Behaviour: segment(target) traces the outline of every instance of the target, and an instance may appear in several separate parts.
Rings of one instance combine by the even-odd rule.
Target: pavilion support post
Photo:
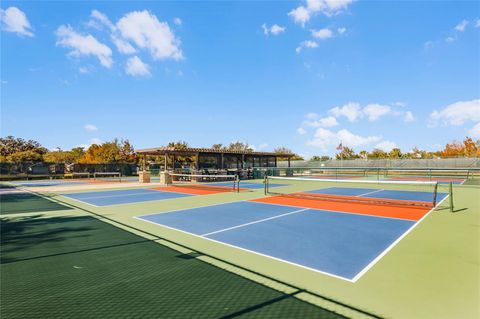
[[[164,171],[166,172],[168,168],[167,164],[168,162],[168,158],[167,153],[165,153],[164,158]]]
[[[221,153],[221,156],[220,169],[224,169],[224,153]]]
[[[291,159],[292,158],[288,157],[288,167],[291,167]]]
[[[242,159],[241,168],[244,169],[245,167],[245,154],[242,154]]]
[[[199,153],[196,153],[195,156],[195,170],[198,171],[199,171]]]
[[[143,154],[143,164],[142,171],[139,172],[139,182],[142,183],[150,183],[150,171],[147,171],[146,168],[146,154]]]

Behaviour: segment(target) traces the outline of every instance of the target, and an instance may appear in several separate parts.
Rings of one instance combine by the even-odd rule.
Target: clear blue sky
[[[358,151],[378,147],[386,149],[397,146],[406,151],[415,146],[433,150],[454,139],[461,140],[467,135],[480,139],[480,2],[311,0],[284,2],[219,2],[140,2],[86,1],[78,2],[2,1],[1,6],[1,134],[36,139],[49,148],[60,147],[64,149],[119,137],[129,139],[136,148],[160,146],[174,140],[186,140],[193,146],[207,146],[239,140],[250,143],[258,150],[270,150],[277,146],[285,146],[305,156],[332,154],[340,141]]]

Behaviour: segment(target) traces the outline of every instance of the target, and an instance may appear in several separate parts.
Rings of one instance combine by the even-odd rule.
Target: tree
[[[354,152],[355,151],[351,148],[346,146],[344,146],[341,152],[336,154],[336,159],[352,159],[360,157]]]
[[[363,159],[367,159],[369,154],[368,151],[363,150],[359,152],[359,157]]]
[[[34,151],[30,150],[25,150],[27,151],[22,151],[16,152],[5,157],[8,162],[42,162],[43,160],[42,154],[40,154]]]
[[[466,137],[464,141],[463,142],[464,146],[464,150],[465,156],[476,156],[480,155],[479,150],[479,149],[475,143],[470,137]]]
[[[383,159],[388,157],[388,154],[384,151],[383,150],[378,148],[374,148],[370,154],[369,153],[368,158],[373,159]]]
[[[281,154],[290,154],[292,155],[290,158],[292,160],[303,160],[305,159],[301,156],[295,153],[290,149],[285,147],[276,147],[273,151],[274,153]],[[288,158],[286,157],[280,157],[277,159],[282,160],[287,160]]]
[[[250,152],[254,151],[252,147],[247,143],[239,142],[241,141],[237,141],[235,142],[231,142],[227,148],[225,148],[229,151],[235,151]]]
[[[326,155],[322,156],[315,155],[313,156],[312,156],[310,160],[313,161],[326,161],[331,160],[331,157],[329,156],[324,156]]]
[[[457,141],[452,141],[451,143],[447,143],[445,146],[444,150],[442,151],[442,155],[448,157],[454,157],[463,156],[465,153],[465,145]]]
[[[393,148],[389,153],[389,155],[388,153],[389,158],[393,159],[397,159],[402,157],[402,153],[400,149],[398,148]]]
[[[73,154],[69,151],[63,151],[59,149],[60,150],[54,151],[50,151],[43,155],[43,158],[45,162],[54,163],[74,163],[75,161]]]
[[[8,136],[4,138],[0,138],[0,156],[6,160],[10,161],[14,158],[16,162],[21,158],[28,158],[42,161],[42,155],[46,153],[47,149],[38,142],[33,140],[25,140],[21,138],[16,138],[12,136]],[[16,153],[22,153],[16,156],[12,156]],[[31,153],[24,153],[25,152],[33,152]],[[37,155],[32,154],[36,153]]]
[[[212,145],[212,149],[217,150],[221,150],[226,148],[220,143],[218,144],[214,144]]]
[[[179,150],[181,149],[185,149],[189,147],[189,144],[185,141],[178,141],[176,142],[169,142],[167,146],[170,147],[172,147]]]
[[[74,147],[76,148],[72,148],[70,152],[72,153],[73,160],[76,164],[85,154],[85,149],[82,147]]]

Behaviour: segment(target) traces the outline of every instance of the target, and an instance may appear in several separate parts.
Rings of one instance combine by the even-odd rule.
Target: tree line
[[[351,147],[345,147],[339,152],[335,156],[336,159],[388,159],[417,158],[429,159],[434,158],[457,157],[480,157],[480,140],[474,141],[471,137],[466,137],[462,142],[456,141],[452,141],[451,143],[447,143],[441,150],[435,151],[428,151],[417,148],[419,147],[414,147],[411,151],[403,153],[400,148],[394,148],[388,152],[382,150],[378,148],[375,148],[370,152],[363,150],[357,153]],[[332,158],[328,156],[313,156],[310,160],[317,161],[325,161]]]
[[[36,141],[32,140],[27,140],[10,136],[4,138],[0,138],[0,162],[37,162],[60,163],[75,163],[88,164],[111,163],[132,163],[137,161],[133,147],[128,140],[121,140],[115,139],[109,142],[98,144],[91,144],[88,148],[80,147],[75,147],[70,150],[63,150],[59,148],[53,150],[49,150]]]
[[[82,147],[75,147],[69,150],[63,150],[59,148],[50,151],[35,140],[27,140],[10,136],[4,138],[0,138],[0,162],[37,162],[60,163],[96,164],[105,163],[139,163],[142,159],[136,155],[133,145],[127,140],[114,139],[111,141],[98,144],[93,144],[86,148]],[[253,147],[247,143],[237,141],[224,146],[221,144],[215,144],[211,147],[216,150],[237,151],[254,151]],[[292,154],[294,159],[304,159],[294,153],[290,149],[283,147],[274,148],[274,153],[288,154]],[[190,147],[186,141],[168,142],[167,147],[174,147],[177,149],[184,149]],[[193,156],[179,156],[175,159],[180,162],[194,163]],[[157,156],[152,158],[155,163],[163,163],[165,157],[161,156]]]
[[[38,162],[61,163],[96,164],[105,163],[139,163],[141,158],[136,155],[133,145],[127,140],[114,139],[100,144],[93,144],[86,148],[82,147],[75,147],[69,150],[63,150],[59,148],[53,150],[49,150],[36,141],[8,136],[0,139],[0,162]],[[418,158],[459,157],[480,157],[480,140],[475,141],[467,136],[462,142],[456,141],[446,144],[440,151],[430,151],[422,150],[416,147],[409,152],[403,152],[397,147],[388,152],[376,148],[369,152],[364,150],[357,153],[351,148],[345,146],[340,152],[335,155],[335,159],[385,159]],[[236,141],[224,146],[223,144],[213,144],[211,149],[231,151],[254,151],[253,147],[247,143]],[[273,152],[279,154],[292,154],[291,160],[303,160],[302,156],[295,153],[290,149],[285,147],[276,147]],[[179,149],[189,148],[189,144],[185,141],[169,142],[167,146]],[[326,155],[316,155],[310,159],[314,161],[324,161],[332,158]],[[193,162],[193,156],[183,156],[176,159],[181,162]],[[157,163],[162,163],[164,158],[160,156],[152,159]],[[287,158],[278,158],[282,160]]]

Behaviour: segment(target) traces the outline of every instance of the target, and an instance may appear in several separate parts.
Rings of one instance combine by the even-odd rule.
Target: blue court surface
[[[355,281],[373,264],[375,259],[385,251],[406,232],[415,225],[415,221],[320,210],[254,202],[244,201],[136,217],[139,219],[222,243],[255,253],[277,259],[349,281]]]
[[[334,195],[345,196],[351,196],[367,198],[384,199],[403,200],[407,201],[428,202],[432,202],[434,196],[433,192],[410,191],[398,190],[384,190],[380,189],[360,188],[334,187],[321,189],[308,191],[305,193],[320,194]],[[439,192],[437,195],[437,201],[440,201],[445,198],[448,194]]]
[[[158,190],[144,189],[129,189],[127,190],[119,190],[105,191],[87,192],[63,194],[63,196],[95,206],[103,206],[123,204],[134,203],[148,201],[161,200],[184,197],[189,197],[194,195],[171,192],[163,192]]]

